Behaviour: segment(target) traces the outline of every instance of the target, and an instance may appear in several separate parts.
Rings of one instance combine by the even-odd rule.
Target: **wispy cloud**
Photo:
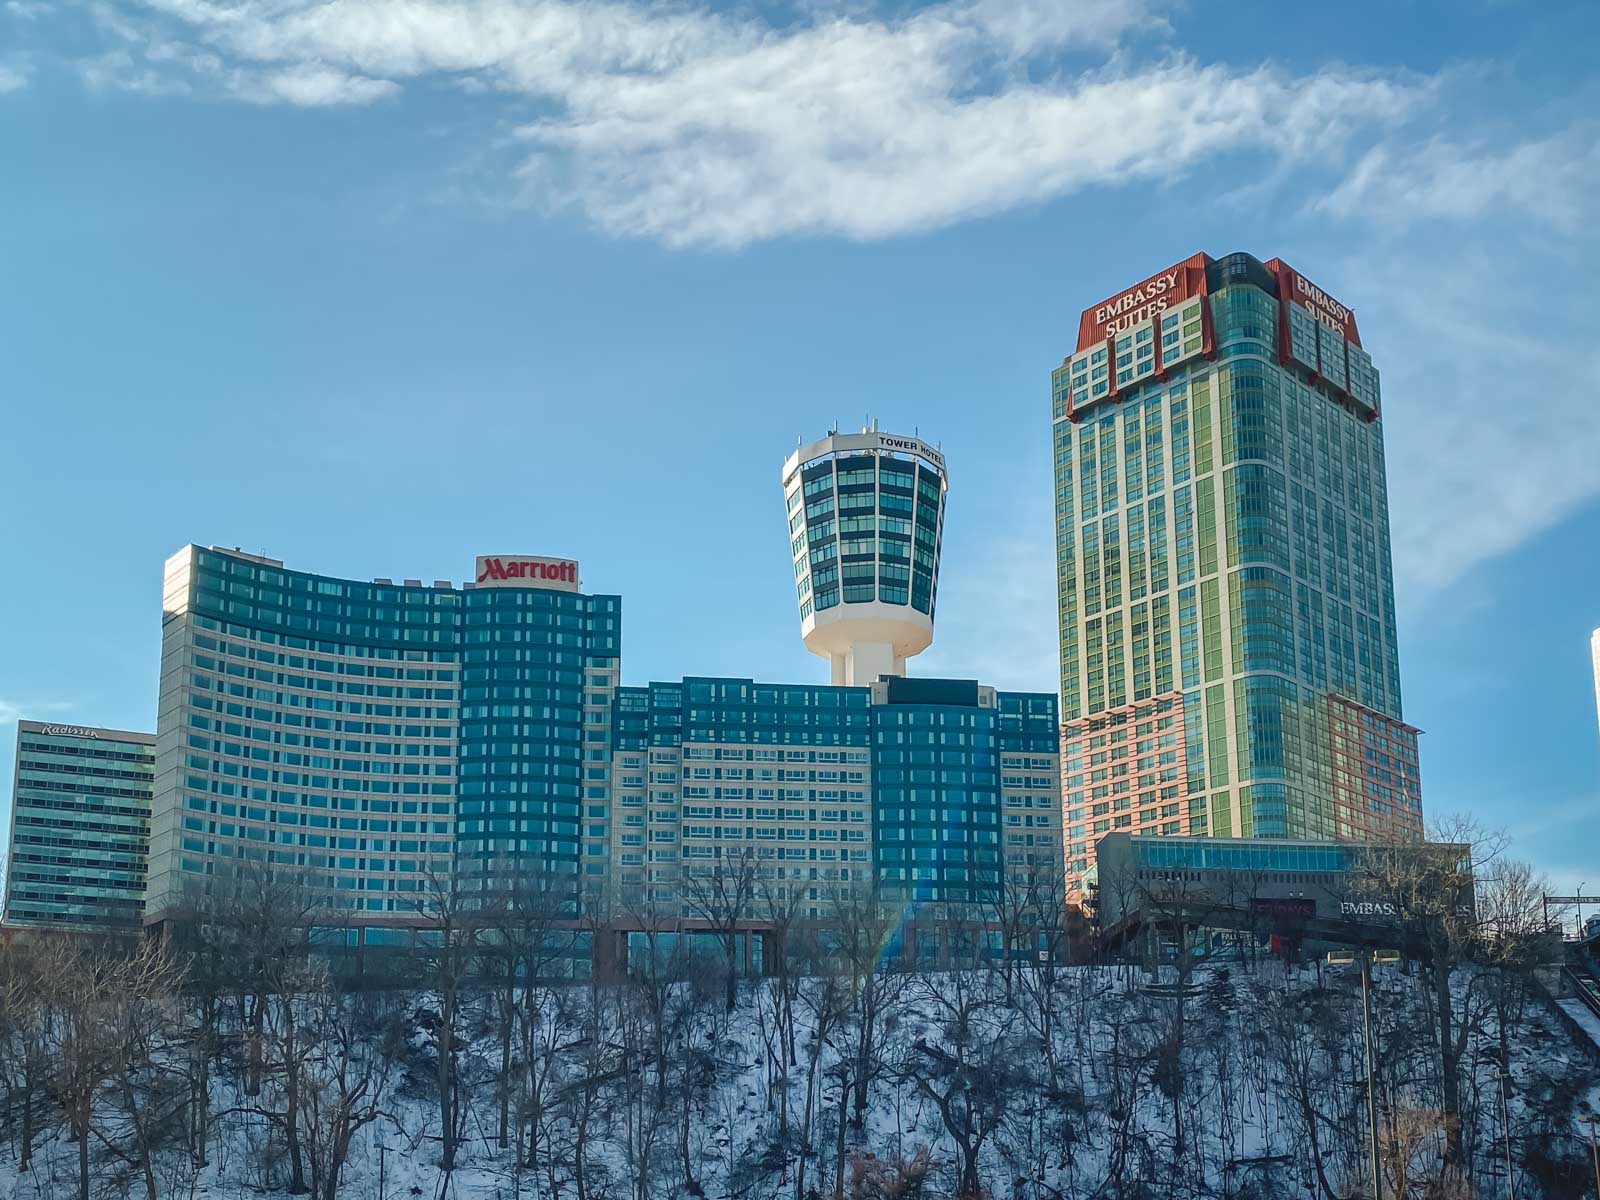
[[[555,0],[236,0],[152,0],[143,6],[101,7],[100,23],[124,57],[95,63],[85,74],[94,85],[157,91],[156,80],[258,102],[309,106],[370,103],[430,76],[537,105],[542,115],[520,123],[524,193],[548,203],[575,202],[604,230],[683,244],[737,245],[792,233],[825,233],[870,238],[920,230],[1088,188],[1176,174],[1219,153],[1242,149],[1275,162],[1335,157],[1356,131],[1390,124],[1426,101],[1428,81],[1336,67],[1311,73],[1204,63],[1165,49],[1166,23],[1150,3],[955,0],[895,16],[827,9],[787,25],[703,7]]]
[[[525,126],[522,134],[536,145],[567,150],[577,191],[593,218],[613,233],[645,233],[671,242],[733,245],[793,232],[821,232],[868,238],[933,227],[1101,185],[1172,176],[1210,156],[1239,148],[1292,157],[1338,145],[1357,126],[1383,120],[1414,103],[1416,92],[1402,84],[1341,72],[1296,77],[1266,68],[1245,72],[1180,58],[1137,70],[1097,72],[1078,79],[1040,84],[1010,83],[978,95],[962,90],[975,65],[994,50],[971,33],[864,27],[818,30],[663,76],[626,78],[568,95],[565,114]]]
[[[0,698],[0,729],[15,725],[19,719],[34,719],[68,713],[74,708],[70,703],[59,701],[36,701],[22,702]]]
[[[1421,146],[1383,145],[1367,154],[1339,187],[1313,209],[1367,226],[1367,245],[1346,271],[1361,280],[1360,316],[1383,374],[1397,577],[1403,598],[1422,603],[1471,568],[1525,542],[1600,494],[1600,409],[1585,399],[1600,364],[1588,308],[1565,299],[1583,294],[1600,261],[1600,246],[1583,226],[1600,186],[1600,126],[1584,121],[1549,135],[1490,144],[1433,139]]]
[[[781,24],[754,8],[591,0],[101,0],[89,8],[102,45],[78,67],[89,87],[310,107],[367,105],[438,83],[475,92],[489,111],[479,140],[460,149],[474,167],[456,194],[497,193],[483,178],[511,179],[518,204],[576,205],[602,230],[679,245],[733,247],[787,235],[883,238],[1096,189],[1172,180],[1228,155],[1248,155],[1263,189],[1247,206],[1302,204],[1320,250],[1335,236],[1350,256],[1348,276],[1385,381],[1398,567],[1405,594],[1423,600],[1475,564],[1517,545],[1600,492],[1600,408],[1579,401],[1599,363],[1591,334],[1543,295],[1579,284],[1599,265],[1587,223],[1600,183],[1600,128],[1591,123],[1542,130],[1451,118],[1450,77],[1334,66],[1313,70],[1201,60],[1178,49],[1161,0],[956,0],[892,13],[863,4],[805,6]],[[34,0],[5,0],[15,26],[44,23]],[[504,176],[478,171],[487,154]],[[1497,247],[1466,255],[1461,244]]]
[[[400,86],[390,80],[375,79],[313,64],[299,64],[286,70],[271,72],[261,79],[259,88],[242,92],[246,97],[263,102],[284,101],[296,105],[313,106],[364,104],[397,93]]]
[[[21,68],[0,64],[0,94],[21,90],[28,85],[28,75]]]
[[[1429,221],[1468,223],[1512,211],[1558,231],[1577,233],[1593,215],[1596,185],[1600,183],[1600,126],[1586,123],[1551,136],[1499,146],[1434,137],[1420,146],[1380,145],[1367,151],[1345,181],[1317,205],[1321,210],[1343,217],[1375,215],[1380,219],[1410,226]]]

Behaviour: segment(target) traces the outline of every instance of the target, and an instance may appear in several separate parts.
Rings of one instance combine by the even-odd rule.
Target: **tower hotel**
[[[480,879],[507,863],[517,874],[564,878],[625,937],[629,911],[668,915],[694,929],[677,887],[684,874],[749,862],[770,888],[799,896],[801,916],[822,918],[833,889],[869,884],[908,913],[891,952],[938,956],[942,927],[921,922],[930,905],[994,905],[1009,880],[1061,875],[1057,697],[999,691],[972,681],[905,679],[905,660],[930,644],[946,483],[942,455],[924,442],[869,432],[827,438],[795,452],[782,470],[803,633],[809,647],[830,660],[833,684],[796,685],[701,677],[621,687],[621,598],[583,591],[576,561],[505,555],[479,557],[471,583],[341,579],[290,570],[274,559],[189,545],[168,560],[146,920],[178,916],[185,901],[253,862],[300,875],[339,900],[367,944],[405,941],[429,875]]]
[[[1069,884],[1085,880],[1097,838],[1114,831],[1169,835],[1363,839],[1421,834],[1417,730],[1402,720],[1378,374],[1361,343],[1354,312],[1283,262],[1236,254],[1213,260],[1202,252],[1083,311],[1075,349],[1052,374],[1063,742],[1063,807]]]

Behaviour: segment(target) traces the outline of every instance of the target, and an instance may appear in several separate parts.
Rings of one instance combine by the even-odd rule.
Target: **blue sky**
[[[164,0],[70,4],[0,0],[0,563],[0,771],[9,779],[16,715],[148,728],[155,722],[161,560],[187,541],[236,545],[332,575],[463,579],[476,552],[507,551],[578,556],[588,588],[623,594],[626,681],[694,674],[823,679],[798,637],[777,468],[796,440],[866,418],[943,443],[953,475],[937,640],[917,669],[1050,690],[1056,682],[1047,383],[1086,304],[1197,250],[1282,255],[1354,309],[1383,378],[1407,718],[1422,727],[1425,808],[1477,814],[1562,885],[1599,881],[1600,745],[1586,639],[1600,619],[1600,320],[1596,316],[1600,8],[1588,3],[1326,5],[994,2],[739,5],[400,0]]]

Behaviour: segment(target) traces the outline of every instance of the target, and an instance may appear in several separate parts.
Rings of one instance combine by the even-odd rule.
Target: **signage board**
[[[1346,917],[1365,917],[1374,916],[1388,918],[1399,918],[1404,915],[1399,906],[1392,901],[1346,900],[1340,902],[1340,915]]]
[[[919,455],[940,470],[944,471],[944,460],[942,454],[919,439],[881,434],[877,434],[878,444],[881,449]]]
[[[1300,897],[1252,897],[1249,902],[1249,909],[1252,913],[1282,917],[1297,918],[1311,918],[1316,916],[1316,902],[1314,898]]]
[[[1281,260],[1276,258],[1264,265],[1276,276],[1281,304],[1297,304],[1308,311],[1321,324],[1337,332],[1348,342],[1359,347],[1361,343],[1353,311]]]
[[[475,578],[476,587],[525,587],[577,592],[581,587],[577,560],[517,555],[477,556]]]
[[[1082,311],[1076,351],[1080,352],[1191,298],[1206,294],[1206,254],[1198,253]]]

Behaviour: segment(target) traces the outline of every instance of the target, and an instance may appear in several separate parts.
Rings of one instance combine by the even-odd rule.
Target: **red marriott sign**
[[[533,587],[577,592],[580,586],[578,563],[574,560],[521,556],[479,556],[476,560],[476,585],[480,587]]]

